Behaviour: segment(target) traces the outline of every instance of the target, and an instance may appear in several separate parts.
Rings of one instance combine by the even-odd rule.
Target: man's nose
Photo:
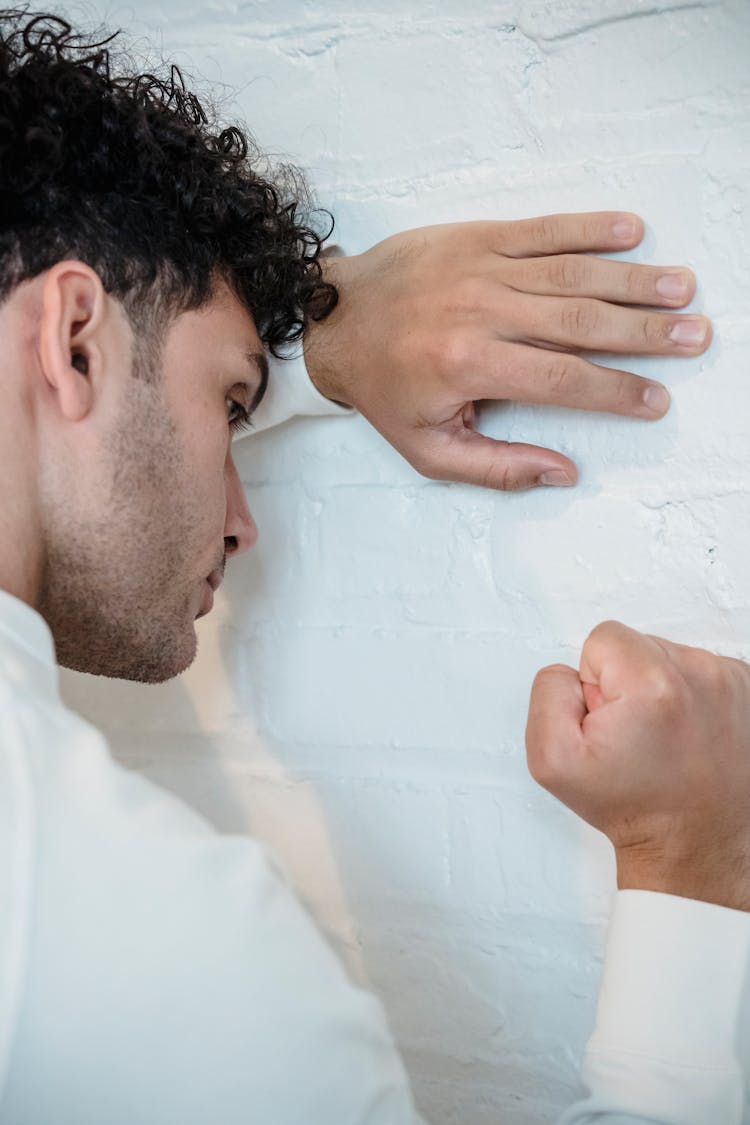
[[[226,556],[244,553],[253,547],[258,537],[257,527],[249,510],[242,485],[231,455],[227,460],[225,468],[226,518],[224,530]]]

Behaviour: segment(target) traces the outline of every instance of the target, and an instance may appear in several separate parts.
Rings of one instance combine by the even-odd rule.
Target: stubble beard
[[[197,644],[193,619],[196,578],[182,565],[184,541],[189,534],[189,517],[179,499],[185,494],[183,457],[159,385],[134,379],[128,392],[129,410],[123,413],[119,429],[110,437],[109,484],[92,490],[104,498],[93,505],[99,512],[93,518],[68,497],[68,504],[58,504],[47,539],[39,609],[49,625],[55,641],[58,662],[64,667],[97,675],[151,683],[161,683],[183,672],[195,659]]]

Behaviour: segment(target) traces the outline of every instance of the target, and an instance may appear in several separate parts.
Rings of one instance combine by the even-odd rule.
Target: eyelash
[[[242,404],[232,399],[227,399],[227,404],[230,416],[229,421],[230,430],[234,433],[243,431],[252,427],[252,422],[250,414]],[[235,416],[231,417],[233,411]]]

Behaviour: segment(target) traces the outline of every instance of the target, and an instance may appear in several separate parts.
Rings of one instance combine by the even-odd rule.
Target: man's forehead
[[[258,405],[265,392],[269,376],[268,360],[251,313],[239,299],[231,287],[225,281],[219,281],[214,289],[213,300],[208,303],[213,304],[216,317],[221,319],[224,332],[221,343],[222,352],[228,360],[233,362],[241,356],[247,368],[247,381],[256,387],[253,403],[253,408]]]
[[[252,313],[225,281],[220,280],[215,284],[212,294],[204,304],[197,310],[216,320],[225,320],[232,323],[238,336],[247,336],[247,348],[249,352],[263,350]]]
[[[228,363],[245,369],[244,378],[252,376],[253,380],[267,379],[267,359],[251,313],[225,283],[220,282],[210,297],[198,308],[189,310],[179,315],[173,325],[174,336],[184,345],[211,358],[215,362]]]

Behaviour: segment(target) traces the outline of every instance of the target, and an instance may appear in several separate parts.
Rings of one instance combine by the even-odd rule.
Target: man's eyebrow
[[[247,357],[249,362],[258,369],[260,380],[258,387],[254,396],[248,412],[251,413],[258,407],[266,392],[269,378],[269,366],[267,358],[264,352],[250,352]]]

